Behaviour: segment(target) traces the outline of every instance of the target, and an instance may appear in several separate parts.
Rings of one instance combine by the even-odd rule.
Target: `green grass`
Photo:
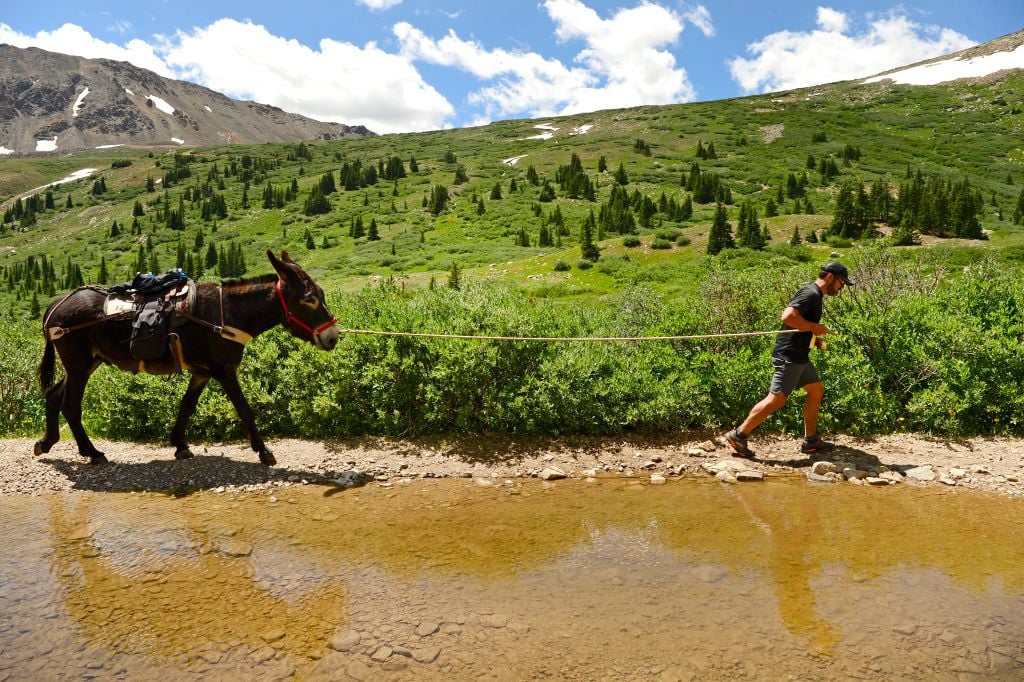
[[[472,279],[494,279],[518,286],[538,297],[599,300],[641,282],[670,299],[694,290],[707,259],[704,252],[713,206],[696,205],[693,220],[676,225],[658,216],[638,249],[621,247],[621,235],[609,234],[600,244],[604,260],[588,271],[576,268],[581,223],[609,195],[614,170],[622,163],[631,181],[628,187],[657,200],[663,194],[681,201],[685,193],[679,182],[693,162],[697,142],[714,142],[719,158],[699,162],[703,171],[718,173],[734,194],[729,216],[734,228],[740,200],[752,198],[774,239],[764,253],[727,253],[717,258],[732,267],[745,269],[828,259],[834,247],[810,245],[798,252],[783,249],[794,227],[822,230],[830,224],[833,198],[839,181],[884,179],[898,185],[908,169],[969,180],[987,199],[981,220],[992,239],[952,258],[970,260],[978,250],[1010,253],[1005,262],[1018,263],[1024,230],[1006,220],[1024,183],[1020,137],[1024,123],[1024,78],[1014,75],[993,84],[957,84],[924,88],[846,83],[725,101],[607,111],[543,119],[560,130],[553,140],[524,140],[538,132],[530,120],[501,121],[484,127],[311,143],[312,159],[288,160],[293,144],[219,146],[193,150],[192,177],[168,189],[169,204],[176,208],[180,194],[202,186],[215,162],[219,171],[246,155],[274,161],[266,180],[279,187],[298,180],[298,198],[281,209],[261,209],[263,180],[248,187],[249,209],[241,209],[242,186],[237,177],[224,178],[229,217],[216,223],[200,221],[200,203],[185,202],[187,229],[175,233],[152,220],[164,192],[145,193],[146,176],[160,178],[173,163],[172,155],[127,148],[57,157],[0,159],[0,197],[8,207],[14,196],[86,167],[100,168],[110,191],[98,198],[90,196],[91,178],[60,186],[55,192],[57,207],[24,232],[5,230],[0,237],[0,313],[28,314],[30,292],[9,289],[5,273],[30,255],[51,257],[60,276],[68,259],[82,267],[87,281],[94,280],[102,256],[106,258],[113,282],[132,277],[139,236],[108,237],[112,221],[128,226],[136,199],[147,205],[142,229],[153,241],[160,268],[172,268],[179,239],[190,249],[198,229],[217,244],[241,243],[251,274],[267,271],[263,251],[286,249],[330,290],[356,291],[373,278],[396,277],[414,287],[443,279],[454,262]],[[561,248],[515,246],[515,236],[524,228],[535,243],[542,219],[535,215],[539,189],[525,181],[528,166],[554,184],[555,171],[576,152],[597,188],[598,203],[563,197],[539,205],[546,216],[558,205],[571,234],[563,236]],[[330,196],[333,211],[324,216],[302,216],[302,201],[324,172],[336,172],[346,160],[374,164],[394,155],[419,161],[420,170],[395,183],[387,182]],[[864,155],[827,186],[811,171],[808,191],[817,213],[763,218],[763,206],[789,174],[803,172],[808,153],[818,158],[838,153],[847,143],[859,147]],[[421,204],[435,184],[447,185],[453,201],[444,213],[433,217]],[[377,221],[382,239],[376,242],[348,237],[349,224],[356,216]],[[687,236],[689,245],[651,250],[651,235],[668,230]],[[782,124],[782,136],[765,144],[762,129]],[[452,182],[457,165],[465,167],[470,181],[455,187]],[[594,127],[586,135],[568,136],[568,131],[584,123]],[[637,138],[651,146],[651,157],[633,148]],[[495,182],[502,183],[502,200],[488,199]],[[131,167],[111,170],[114,159],[132,159]],[[553,271],[558,259],[574,265],[566,273]],[[302,235],[309,229],[317,248],[307,249]],[[600,156],[606,157],[609,173],[595,172]],[[473,196],[484,199],[485,213],[478,215]],[[63,209],[65,195],[71,194],[76,207]],[[501,160],[526,154],[514,167]],[[814,134],[825,133],[828,142],[811,143]],[[456,164],[442,160],[448,150],[457,156]],[[514,177],[520,190],[508,191]]]

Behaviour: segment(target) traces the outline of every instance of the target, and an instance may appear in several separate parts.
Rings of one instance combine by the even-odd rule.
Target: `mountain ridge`
[[[232,99],[213,90],[189,82],[170,79],[126,62],[106,59],[91,59],[33,48],[22,48],[0,44],[0,154],[30,154],[40,152],[61,152],[122,146],[203,146],[227,143],[257,143],[339,139],[375,135],[364,126],[321,122],[269,105]]]

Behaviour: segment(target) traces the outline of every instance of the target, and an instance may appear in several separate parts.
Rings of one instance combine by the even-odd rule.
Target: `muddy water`
[[[903,679],[1024,679],[1024,501],[973,494],[919,489],[816,488],[794,480],[726,487],[695,480],[654,487],[624,480],[482,487],[464,479],[342,491],[311,487],[281,489],[271,495],[81,494],[0,500],[0,681],[28,679],[529,679],[751,679],[828,678]]]

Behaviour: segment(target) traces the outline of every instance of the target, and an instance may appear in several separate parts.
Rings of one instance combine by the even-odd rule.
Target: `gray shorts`
[[[795,389],[821,381],[812,362],[802,363],[793,363],[781,358],[772,357],[774,371],[769,391],[774,394],[783,393],[788,397]]]

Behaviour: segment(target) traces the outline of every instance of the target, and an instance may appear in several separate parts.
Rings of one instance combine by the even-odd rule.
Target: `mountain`
[[[191,83],[169,79],[125,62],[102,59],[90,59],[30,48],[0,45],[0,154],[107,148],[118,145],[179,145],[198,146],[229,143],[251,143],[340,139],[375,134],[363,127],[317,121],[264,104],[234,100],[212,90]]]
[[[927,60],[888,71],[862,81],[867,84],[887,80],[900,84],[921,85],[933,85],[960,80],[993,78],[1011,71],[1024,69],[1024,29],[959,52]]]

